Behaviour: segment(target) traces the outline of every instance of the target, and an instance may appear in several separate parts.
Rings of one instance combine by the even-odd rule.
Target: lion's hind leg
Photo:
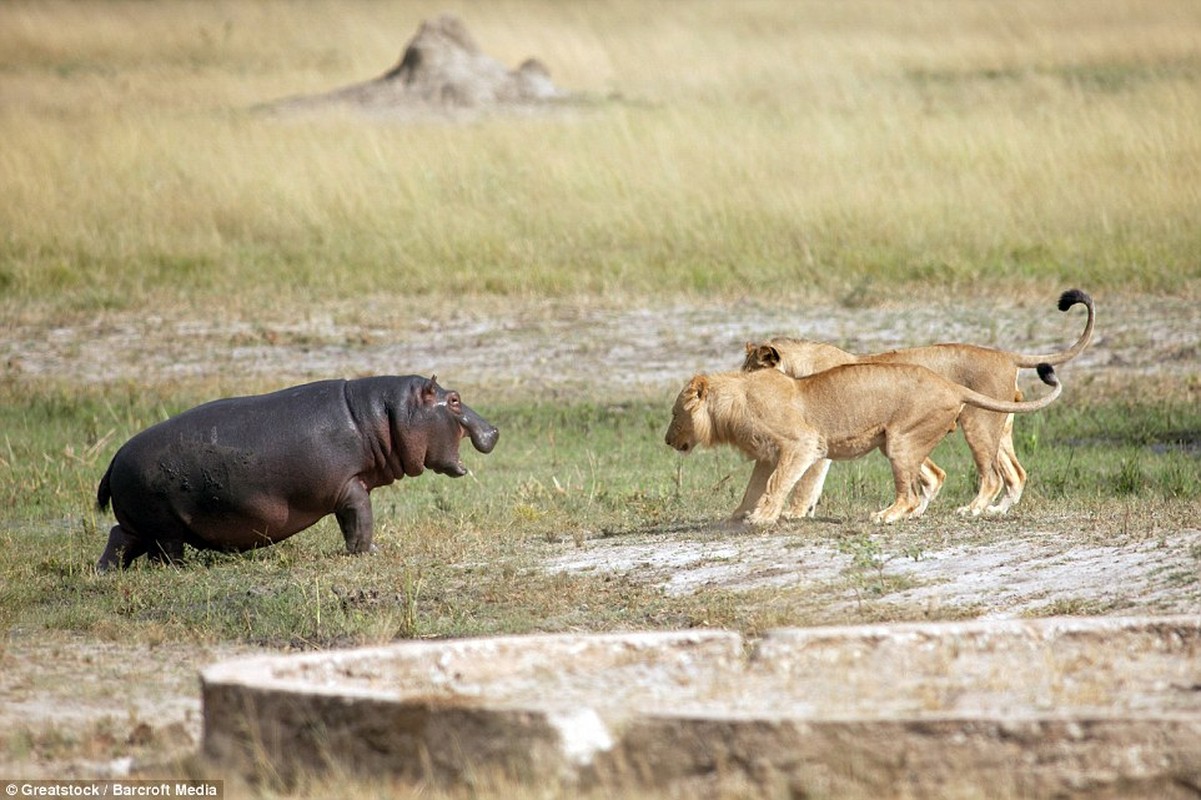
[[[919,516],[923,514],[930,503],[936,498],[945,482],[946,474],[935,462],[928,458],[922,463],[919,473],[919,492],[920,498],[918,507],[911,516]]]
[[[965,408],[959,419],[961,429],[971,452],[979,477],[978,495],[968,504],[956,509],[957,514],[975,516],[981,515],[1005,487],[1001,469],[1001,444],[1003,440],[1002,432],[1006,424],[1005,419],[1013,415],[1004,415],[980,409]]]
[[[1013,430],[1013,415],[1009,415],[1001,439],[996,461],[996,465],[1003,483],[1005,492],[998,503],[987,507],[984,512],[989,515],[1003,515],[1021,498],[1028,475],[1017,458],[1012,436]]]
[[[879,523],[891,523],[899,520],[920,516],[945,479],[945,472],[929,459],[929,455],[946,434],[952,430],[961,407],[949,400],[942,408],[933,405],[921,416],[887,433],[880,449],[889,460],[894,479],[895,497],[893,504],[872,515],[872,521]]]
[[[920,515],[925,508],[922,500],[920,468],[915,469],[894,459],[892,464],[896,494],[893,504],[873,514],[872,521],[876,523],[889,524],[904,519]]]

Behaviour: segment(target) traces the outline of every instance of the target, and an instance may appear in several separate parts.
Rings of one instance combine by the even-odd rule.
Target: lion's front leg
[[[763,526],[774,524],[779,518],[790,493],[801,477],[820,457],[816,444],[807,442],[793,448],[782,450],[775,466],[766,483],[766,489],[753,510],[747,516],[746,520],[750,525]]]
[[[784,513],[784,518],[802,518],[815,516],[816,508],[822,494],[825,480],[832,462],[828,459],[822,459],[806,470],[793,492],[791,503]]]
[[[742,500],[731,516],[731,521],[740,522],[753,510],[766,490],[768,479],[777,466],[774,461],[760,460],[756,462]]]

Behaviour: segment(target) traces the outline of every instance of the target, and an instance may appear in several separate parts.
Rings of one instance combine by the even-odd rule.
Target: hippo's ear
[[[422,405],[432,405],[437,401],[438,387],[436,381],[436,375],[432,375],[430,379],[425,382],[421,387],[420,392],[420,397]]]

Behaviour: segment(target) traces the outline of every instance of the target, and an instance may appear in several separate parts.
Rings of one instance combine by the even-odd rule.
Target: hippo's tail
[[[114,458],[110,463],[98,486],[96,504],[98,511],[105,511],[109,506],[111,498],[110,482],[110,478],[115,460]]]

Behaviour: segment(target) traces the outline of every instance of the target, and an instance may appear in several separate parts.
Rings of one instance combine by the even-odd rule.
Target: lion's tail
[[[1037,365],[1037,373],[1042,381],[1053,388],[1051,392],[1045,396],[1036,400],[1008,402],[995,399],[966,388],[962,387],[963,401],[970,405],[987,410],[1002,413],[1023,413],[1036,411],[1046,407],[1056,400],[1062,392],[1062,386],[1050,363],[1041,363]]]
[[[1065,350],[1055,353],[1035,355],[1014,354],[1015,365],[1021,368],[1032,368],[1044,363],[1054,365],[1058,365],[1077,357],[1089,344],[1093,335],[1095,320],[1095,309],[1093,300],[1087,293],[1078,289],[1070,289],[1061,295],[1058,304],[1059,311],[1066,311],[1076,304],[1084,304],[1087,309],[1087,318],[1085,328],[1078,340],[1071,346]]]

